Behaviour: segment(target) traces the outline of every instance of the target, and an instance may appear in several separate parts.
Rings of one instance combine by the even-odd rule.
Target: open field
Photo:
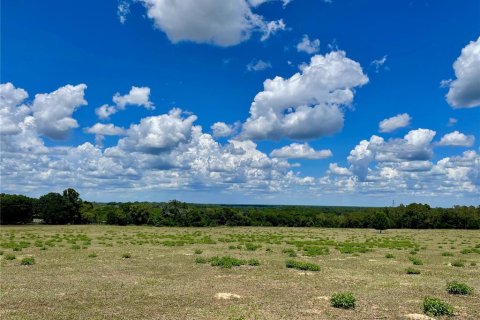
[[[90,225],[82,226],[2,226],[0,230],[1,254],[1,286],[0,319],[278,319],[404,319],[407,314],[423,314],[422,301],[427,296],[439,298],[453,305],[456,319],[478,319],[480,312],[480,231],[446,230],[388,230],[382,234],[366,229],[268,228],[241,227],[195,228],[172,228],[105,226]],[[332,308],[329,298],[336,292],[352,291],[356,299],[355,311]],[[464,282],[475,289],[472,295],[451,295],[446,292],[447,280]],[[288,259],[316,264],[321,268],[318,272],[285,267]],[[242,266],[230,266],[231,259],[209,259],[215,256],[222,257],[228,255],[241,260]],[[36,263],[26,266],[21,264],[22,258],[33,256]],[[406,274],[406,268],[416,268],[421,274]]]

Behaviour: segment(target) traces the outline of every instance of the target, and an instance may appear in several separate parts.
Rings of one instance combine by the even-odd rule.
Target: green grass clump
[[[447,282],[447,292],[451,294],[465,295],[469,295],[473,292],[473,288],[469,286],[464,283],[456,282],[457,281]]]
[[[240,266],[245,264],[245,261],[240,259],[235,258],[228,255],[226,256],[220,257],[216,256],[210,259],[210,262],[211,266],[218,266],[222,268],[231,268],[235,266]]]
[[[422,260],[419,259],[415,257],[410,257],[409,259],[413,264],[414,265],[423,265],[423,264]]]
[[[22,259],[20,263],[22,265],[33,265],[35,264],[35,260],[34,257],[26,257]]]
[[[202,254],[203,252],[203,250],[197,249],[193,251],[195,252],[193,253],[198,254]]]
[[[449,257],[454,256],[454,254],[450,252],[444,252],[443,251],[442,256],[448,256]]]
[[[287,268],[293,268],[301,270],[312,271],[318,271],[320,270],[320,266],[316,264],[307,262],[303,262],[291,259],[289,260],[287,260],[286,265]]]
[[[421,273],[422,272],[418,269],[412,268],[410,267],[405,270],[406,274],[412,274],[416,275]]]
[[[197,257],[195,260],[195,262],[200,264],[204,264],[208,262],[208,261],[209,260],[204,257]]]
[[[129,253],[123,253],[122,256],[123,259],[128,259],[132,257],[133,256]]]
[[[261,247],[261,245],[259,245],[252,243],[246,243],[245,246],[246,250],[250,251],[254,251]]]
[[[284,249],[283,248],[282,253],[284,253],[288,254],[289,257],[296,257],[297,255],[294,249],[290,248],[288,249]]]
[[[303,252],[304,250],[306,256],[314,256],[325,255],[329,254],[329,250],[328,247],[312,246],[306,246],[303,248]]]
[[[93,258],[97,257],[97,253],[93,252],[94,253],[90,253],[88,256],[89,258]]]
[[[260,264],[260,262],[256,259],[252,259],[254,258],[250,259],[247,262],[248,265],[253,266],[259,266]]]
[[[385,258],[390,259],[395,258],[395,256],[391,253],[387,253],[385,256]]]
[[[455,267],[463,267],[465,266],[465,262],[462,260],[456,260],[452,262],[451,265]]]
[[[435,298],[426,297],[423,302],[423,309],[424,313],[430,316],[434,316],[453,315],[453,311],[454,311],[453,307],[449,304],[439,299]]]
[[[345,292],[343,293],[338,293],[334,294],[331,298],[331,305],[336,308],[348,309],[352,309],[355,308],[356,299],[355,298],[353,294],[349,292]]]
[[[4,256],[5,260],[15,260],[16,258],[17,257],[13,254],[7,254]]]
[[[71,249],[77,250],[81,248],[79,245],[75,244],[71,246]]]

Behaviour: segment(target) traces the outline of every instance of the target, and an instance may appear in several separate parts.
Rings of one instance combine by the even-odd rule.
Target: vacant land
[[[480,312],[480,231],[444,230],[388,230],[382,234],[366,229],[268,228],[241,227],[197,228],[175,228],[100,226],[8,226],[0,228],[1,262],[1,286],[0,319],[9,319],[404,319],[409,314],[423,314],[422,301],[427,296],[441,299],[454,306],[456,319],[477,319]],[[338,309],[331,306],[330,297],[337,292],[352,292],[356,299],[355,310]],[[446,290],[448,281],[459,281],[475,289],[471,295],[451,295]]]

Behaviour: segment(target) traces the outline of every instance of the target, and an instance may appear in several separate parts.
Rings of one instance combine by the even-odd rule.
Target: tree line
[[[249,206],[227,205],[203,205],[186,203],[174,200],[169,202],[126,202],[94,203],[82,200],[78,192],[71,188],[59,193],[49,193],[36,199],[22,195],[0,194],[0,224],[25,224],[37,219],[46,224],[99,224],[122,225],[138,225],[198,227],[211,226],[262,226],[372,228],[379,230],[391,228],[402,228],[425,229],[437,228],[460,229],[480,229],[480,206],[455,206],[451,208],[433,208],[426,204],[413,203],[404,206],[376,208],[370,207],[332,207],[310,206]]]

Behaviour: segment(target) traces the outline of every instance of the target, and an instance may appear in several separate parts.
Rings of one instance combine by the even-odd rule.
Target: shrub
[[[6,259],[4,260],[15,260],[16,258],[17,257],[13,254],[6,254],[4,258]]]
[[[34,257],[26,257],[22,259],[20,263],[22,265],[33,265],[35,264],[35,260]]]
[[[426,297],[423,302],[423,309],[424,313],[430,316],[432,316],[453,315],[453,311],[454,311],[453,307],[449,304],[439,299],[434,298]]]
[[[246,243],[245,246],[248,251],[254,251],[261,247],[261,245],[259,245],[252,243]]]
[[[328,247],[310,246],[306,246],[303,248],[303,252],[304,250],[306,256],[312,256],[325,255],[329,254],[329,250]]]
[[[291,249],[284,249],[283,248],[282,253],[287,253],[289,257],[296,257],[297,255],[295,251],[296,250],[289,248]]]
[[[207,263],[208,261],[206,258],[202,257],[197,257],[195,260],[196,263],[203,264]]]
[[[422,272],[419,269],[411,268],[410,267],[405,270],[406,272],[406,274],[419,274]]]
[[[71,246],[71,249],[77,250],[81,248],[79,245],[75,244]]]
[[[331,305],[336,308],[348,309],[352,309],[355,308],[356,299],[355,298],[353,294],[349,292],[345,292],[343,293],[338,293],[334,294],[331,298]]]
[[[395,258],[395,256],[391,253],[387,253],[385,256],[385,258],[390,259]]]
[[[227,256],[220,257],[216,256],[210,259],[211,266],[219,266],[222,268],[231,268],[234,266],[240,266],[245,264],[245,261],[227,255]]]
[[[444,252],[443,251],[442,256],[449,256],[449,257],[453,256],[453,253],[449,252]]]
[[[193,252],[196,254],[202,254],[203,252],[203,250],[197,249]]]
[[[123,253],[122,256],[123,259],[128,259],[132,257],[133,256],[129,253]]]
[[[289,259],[291,260],[287,260],[286,265],[287,268],[293,268],[301,270],[312,271],[318,271],[320,270],[320,266],[316,264],[307,262],[295,261],[297,260]]]
[[[256,259],[249,259],[247,262],[248,265],[253,266],[259,266],[260,264],[260,262]]]
[[[456,260],[452,262],[451,265],[455,267],[464,267],[465,265],[464,261],[462,260]]]
[[[465,295],[469,295],[473,292],[473,288],[463,283],[462,283],[454,281],[447,283],[447,292],[451,294]]]
[[[414,257],[410,257],[409,259],[413,264],[414,265],[423,265],[423,264],[422,260],[419,259]]]
[[[89,258],[93,258],[97,257],[97,253],[93,252],[94,253],[90,253],[88,256]]]

